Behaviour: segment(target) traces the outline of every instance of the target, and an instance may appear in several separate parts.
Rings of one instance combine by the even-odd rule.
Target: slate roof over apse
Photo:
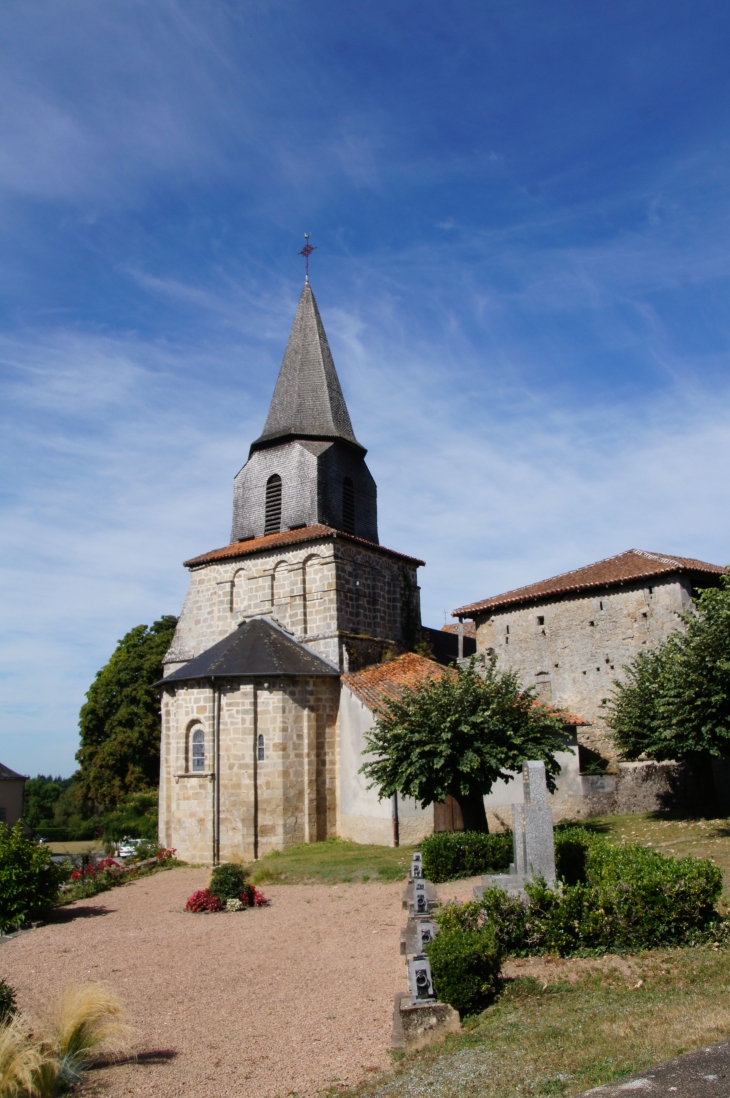
[[[374,550],[384,555],[405,561],[412,565],[423,566],[426,562],[405,555],[328,526],[320,525],[309,526],[232,543],[228,545],[183,562],[185,567],[193,567],[213,561],[238,557],[262,551],[311,541],[336,539]]]
[[[0,780],[28,780],[27,776],[22,775],[15,772],[5,765],[0,763]]]
[[[472,615],[495,609],[537,601],[552,596],[600,588],[605,588],[676,573],[686,574],[700,585],[704,582],[711,585],[713,578],[728,572],[728,568],[689,558],[668,556],[635,549],[633,549],[588,566],[524,587],[461,607],[452,612],[454,616]]]
[[[303,289],[262,435],[251,445],[251,453],[265,445],[291,438],[307,438],[342,439],[365,451],[356,440],[320,314],[310,285],[306,283]]]
[[[288,636],[284,631],[265,619],[255,618],[242,623],[235,631],[181,668],[155,685],[160,686],[199,679],[290,676],[319,677],[339,677],[339,671]]]
[[[378,709],[386,698],[397,700],[402,697],[404,688],[413,687],[426,678],[438,677],[449,673],[445,668],[431,660],[414,653],[407,653],[389,662],[379,664],[361,671],[341,676],[343,682],[369,709]]]

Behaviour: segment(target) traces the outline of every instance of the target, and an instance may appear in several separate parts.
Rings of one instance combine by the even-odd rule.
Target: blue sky
[[[233,477],[261,429],[300,291],[302,232],[313,233],[312,280],[355,427],[379,487],[381,541],[428,562],[421,576],[424,623],[440,626],[454,607],[633,547],[730,561],[730,206],[730,7],[718,2],[408,2],[404,0],[177,3],[172,0],[7,0],[0,10],[0,261],[1,495],[0,760],[24,773],[73,771],[79,708],[92,677],[129,627],[181,609],[188,579],[181,560],[227,542]]]

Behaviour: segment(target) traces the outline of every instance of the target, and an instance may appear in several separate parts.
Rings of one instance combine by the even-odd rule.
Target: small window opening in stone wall
[[[281,478],[278,474],[274,474],[267,480],[266,489],[265,520],[265,535],[279,532],[281,528],[282,500],[282,483]]]
[[[595,621],[592,620],[588,623],[590,627],[595,627]]]
[[[600,601],[599,604],[599,609],[602,610],[604,609],[603,601]]]
[[[506,625],[506,634],[509,634],[510,630],[510,629],[509,625]]]
[[[353,534],[355,533],[355,509],[354,486],[352,481],[349,477],[345,477],[343,481],[342,510],[342,525],[344,531]]]
[[[265,743],[263,734],[259,734],[257,740],[257,761],[265,761]]]
[[[537,622],[539,626],[543,626],[545,622],[545,619],[543,615],[538,615],[537,620]]]
[[[193,732],[191,738],[191,768],[193,772],[201,772],[205,771],[205,734],[202,727],[197,727]]]

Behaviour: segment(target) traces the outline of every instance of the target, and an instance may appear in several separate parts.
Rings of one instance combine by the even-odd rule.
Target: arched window
[[[257,742],[257,757],[258,761],[265,761],[265,751],[264,738],[263,734],[259,734]]]
[[[193,772],[201,772],[205,771],[205,734],[202,727],[197,727],[193,732],[191,738],[191,768]]]
[[[355,533],[355,509],[354,488],[352,480],[346,476],[343,481],[342,512],[342,526],[344,531],[353,534]]]
[[[265,535],[279,532],[281,527],[282,497],[282,483],[281,478],[277,473],[267,479],[266,490],[265,519]]]

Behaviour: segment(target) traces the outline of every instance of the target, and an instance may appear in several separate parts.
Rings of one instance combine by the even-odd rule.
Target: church
[[[164,666],[159,805],[159,840],[187,861],[208,863],[249,861],[296,844],[334,837],[384,845],[415,843],[435,829],[459,828],[458,805],[427,806],[400,796],[382,801],[360,773],[368,733],[383,702],[477,650],[516,670],[544,702],[561,708],[574,749],[559,754],[562,769],[551,805],[555,819],[607,812],[647,811],[663,805],[662,797],[676,782],[666,764],[621,763],[615,756],[605,718],[606,695],[622,664],[681,624],[677,614],[690,608],[697,589],[718,583],[724,567],[636,550],[525,588],[465,605],[453,612],[459,623],[439,631],[421,627],[418,572],[425,562],[379,544],[376,487],[353,429],[315,298],[306,278],[264,428],[234,480],[231,542],[186,561],[191,583]],[[484,801],[490,825],[510,823],[509,804],[522,798],[519,783],[498,782]],[[424,639],[434,660],[412,651]]]
[[[432,815],[410,802],[399,806],[396,839],[391,802],[381,803],[359,774],[365,704],[350,690],[348,716],[342,712],[342,675],[354,678],[361,669],[387,663],[395,674],[399,656],[406,657],[401,678],[430,672],[432,662],[410,652],[421,636],[418,571],[423,561],[382,546],[378,538],[377,489],[352,426],[315,298],[308,280],[303,289],[263,432],[251,445],[248,460],[234,480],[231,543],[186,561],[191,583],[163,672],[159,838],[186,860],[207,862],[252,860],[276,849],[336,836],[387,843],[417,839],[432,829]]]

